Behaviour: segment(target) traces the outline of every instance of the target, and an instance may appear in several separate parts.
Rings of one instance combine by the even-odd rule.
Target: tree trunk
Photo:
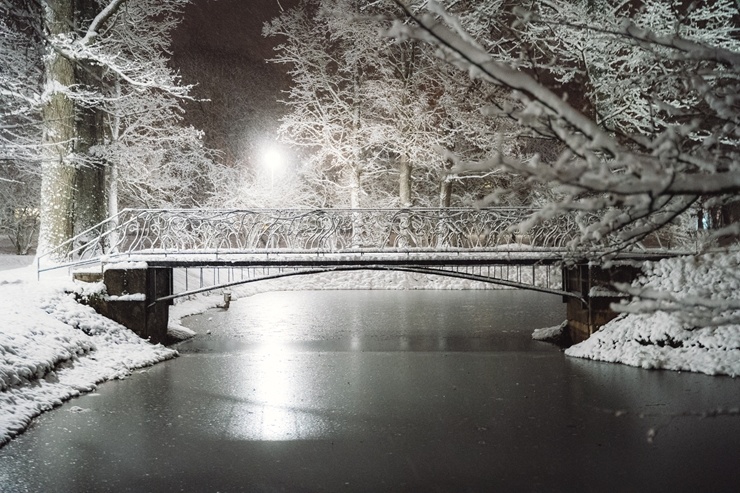
[[[358,167],[354,166],[349,169],[350,175],[350,205],[351,209],[355,210],[360,208],[361,177],[361,173]],[[351,245],[356,248],[363,246],[363,220],[360,211],[352,213],[352,234]]]
[[[408,208],[412,206],[411,191],[411,183],[412,167],[407,156],[402,156],[399,160],[399,192],[400,204],[402,208]]]
[[[108,215],[115,216],[119,213],[118,200],[118,183],[119,179],[118,170],[118,155],[116,158],[107,163],[107,181],[106,187],[108,194]],[[112,143],[118,143],[121,133],[121,117],[116,113],[112,118],[110,130]],[[115,98],[121,98],[121,88],[120,81],[116,79],[115,88]]]
[[[451,202],[452,188],[452,181],[448,179],[449,177],[445,176],[440,184],[439,203],[439,208],[446,208],[450,207]]]
[[[350,200],[350,208],[355,209],[359,209],[361,205],[361,192],[362,188],[361,177],[361,171],[358,165],[352,165],[349,169],[349,178]]]
[[[104,143],[105,137],[105,122],[103,113],[99,108],[79,107],[77,111],[76,125],[77,129],[77,137],[75,141],[75,154],[78,160],[74,202],[75,212],[75,235],[94,226],[104,220],[107,216],[108,209],[106,189],[106,163],[94,150],[94,146]],[[94,90],[102,75],[97,67],[82,66],[77,68],[77,82]]]
[[[41,211],[41,224],[38,253],[43,254],[51,251],[78,233],[102,221],[107,215],[105,164],[90,152],[94,146],[103,142],[104,127],[102,110],[77,105],[65,94],[65,90],[79,84],[93,90],[100,86],[101,73],[99,67],[83,66],[62,56],[48,46],[45,61],[45,86],[48,92],[48,99],[43,109],[44,126],[42,160]],[[96,15],[98,6],[94,0],[48,0],[45,5],[45,24],[50,36],[66,35],[71,36],[74,26],[84,25]],[[69,248],[54,253],[53,258],[61,258],[68,252]]]
[[[38,253],[42,254],[50,251],[72,237],[74,229],[74,190],[76,173],[74,164],[70,158],[74,144],[75,128],[74,104],[63,92],[64,88],[72,86],[75,82],[75,75],[73,63],[60,55],[50,47],[47,47],[45,62],[45,86],[49,93],[42,112],[44,124],[42,143],[42,172],[40,226]],[[47,30],[52,37],[69,31],[74,17],[73,0],[50,0],[45,4],[44,19]],[[61,258],[67,251],[53,255]]]

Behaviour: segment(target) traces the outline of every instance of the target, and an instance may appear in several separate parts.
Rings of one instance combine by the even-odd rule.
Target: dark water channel
[[[740,380],[685,373],[651,371],[567,358],[554,346],[530,340],[532,329],[559,324],[565,316],[560,298],[530,292],[330,291],[267,293],[233,303],[229,311],[213,311],[188,321],[200,336],[179,346],[181,357],[134,374],[130,379],[100,385],[98,392],[74,400],[38,419],[30,430],[0,450],[0,492],[162,492],[397,491],[420,492],[513,491],[736,492],[740,484],[740,418],[732,416],[701,417],[708,412],[740,405]]]

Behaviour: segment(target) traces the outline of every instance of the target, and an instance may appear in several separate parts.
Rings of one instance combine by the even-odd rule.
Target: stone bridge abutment
[[[580,294],[580,297],[569,297],[564,300],[567,304],[567,327],[569,342],[577,343],[587,339],[601,327],[616,317],[618,313],[611,309],[611,305],[627,297],[622,293],[617,292],[614,287],[615,283],[631,283],[641,274],[641,268],[637,262],[618,262],[607,268],[587,263],[578,264],[563,269],[563,290]]]
[[[91,297],[87,303],[99,313],[127,327],[141,337],[155,343],[168,343],[167,336],[170,300],[156,301],[158,299],[172,294],[172,286],[173,272],[172,268],[160,267],[154,268],[142,263],[124,263],[107,266],[102,273],[102,280],[105,286],[105,293],[99,296]],[[96,275],[97,279],[90,279],[90,273],[74,274],[78,280],[100,280],[100,274]]]

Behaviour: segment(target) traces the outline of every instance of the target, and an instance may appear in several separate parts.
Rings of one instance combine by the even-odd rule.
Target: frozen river
[[[102,384],[96,393],[78,398],[45,415],[25,433],[0,450],[0,490],[4,492],[267,492],[600,491],[736,491],[740,480],[740,418],[722,414],[740,402],[740,380],[685,373],[661,372],[566,358],[558,348],[529,338],[533,329],[559,324],[565,317],[560,297],[519,291],[324,291],[266,293],[233,303],[228,311],[215,310],[187,321],[200,335],[179,346],[181,357],[133,374],[129,379]]]

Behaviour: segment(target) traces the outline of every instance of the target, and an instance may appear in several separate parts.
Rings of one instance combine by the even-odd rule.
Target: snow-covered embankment
[[[93,390],[102,381],[128,376],[133,370],[176,356],[178,352],[160,345],[152,345],[121,325],[99,315],[91,308],[78,303],[71,291],[80,289],[69,281],[52,279],[47,282],[36,282],[34,269],[27,268],[0,271],[0,403],[0,446],[25,429],[34,417],[81,393]]]
[[[655,308],[662,306],[668,309],[646,314],[630,313],[623,314],[607,324],[585,341],[566,350],[568,356],[625,364],[644,368],[699,372],[711,375],[740,376],[740,325],[733,323],[716,324],[716,321],[730,322],[740,320],[740,251],[691,257],[682,257],[647,263],[643,269],[645,276],[632,285],[636,288],[646,289],[660,300],[637,300],[645,308]]]

